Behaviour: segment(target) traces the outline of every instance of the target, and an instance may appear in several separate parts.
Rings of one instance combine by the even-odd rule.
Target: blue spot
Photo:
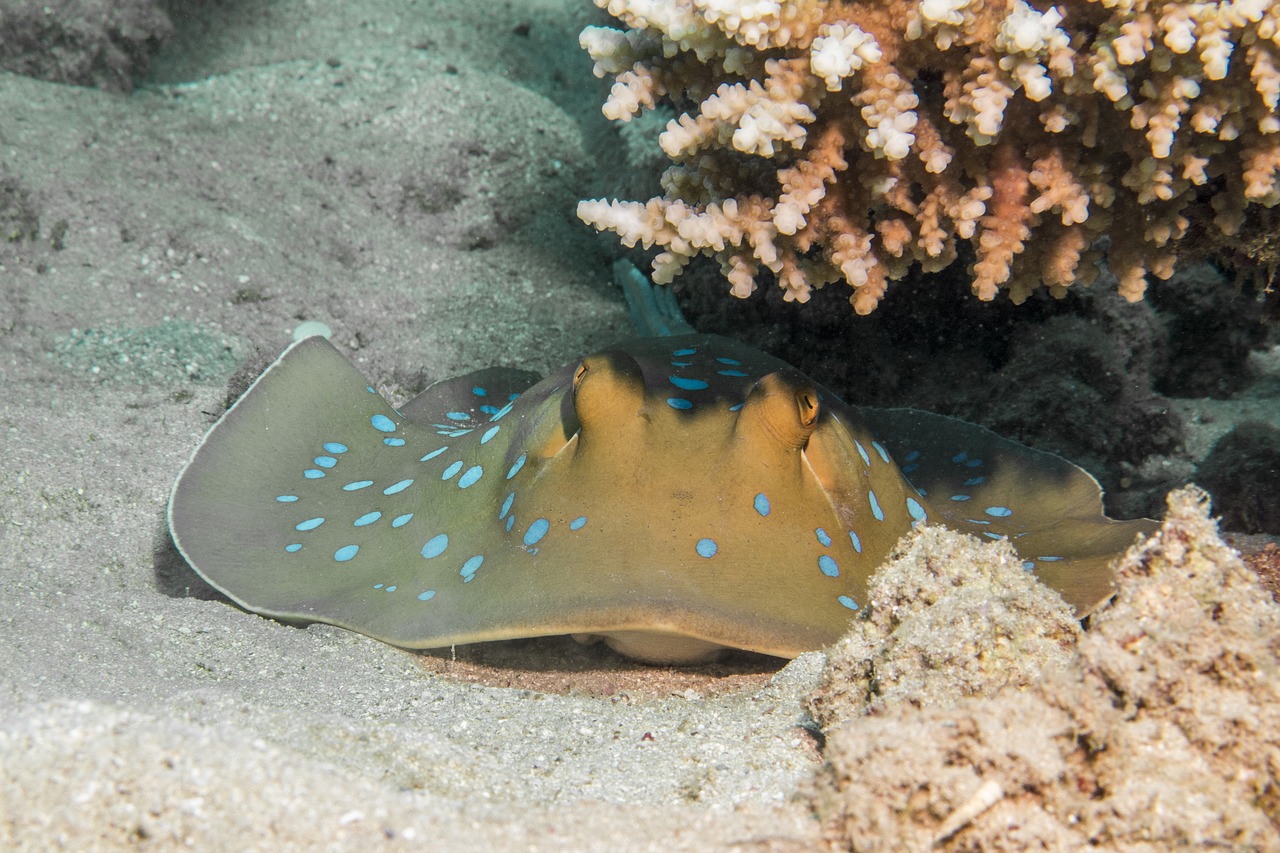
[[[445,417],[451,420],[462,421],[471,420],[470,414],[462,412],[448,412]]]
[[[372,485],[373,481],[369,480],[363,480],[359,481],[354,481],[343,486],[343,490],[348,491],[354,491],[362,489]]]
[[[393,447],[402,446],[406,443],[404,438],[383,438],[384,445]]]
[[[367,385],[366,388],[367,392],[371,393],[376,393],[373,387]]]
[[[902,467],[901,471],[904,475],[912,473],[919,469],[919,464],[909,464]]]
[[[703,390],[709,387],[707,382],[703,380],[687,378],[675,376],[669,376],[669,382],[682,390]]]
[[[974,477],[976,478],[971,478],[965,481],[963,485],[967,486],[971,486],[978,485],[986,481],[986,477]]]
[[[384,585],[385,584],[379,583],[373,586],[374,589],[383,589]]]
[[[276,501],[284,503],[295,502],[298,500],[298,497],[294,495],[281,495],[276,497]]]
[[[865,465],[870,465],[870,458],[864,447],[855,438],[855,446]]]
[[[755,509],[760,516],[765,517],[769,515],[771,510],[770,501],[764,493],[759,493],[755,496],[753,504]]]
[[[515,518],[515,514],[511,514],[513,515],[508,516],[505,527],[506,532],[510,532],[514,524]]]
[[[493,415],[499,411],[497,407],[487,404],[480,406],[479,410],[484,414]]]
[[[686,399],[675,397],[671,397],[666,400],[668,405],[677,410],[687,410],[693,408],[693,403]]]
[[[885,516],[873,491],[869,491],[868,494],[869,501],[873,516],[879,521],[883,521]]]
[[[396,591],[397,587],[397,586],[393,585],[386,587],[386,592],[390,593]]]
[[[294,553],[300,550],[303,546],[299,543],[294,543],[285,547],[285,550],[290,553]]]
[[[672,361],[671,364],[678,367],[688,367],[692,365],[692,362],[676,361]]]
[[[315,529],[325,522],[325,517],[318,517],[306,520],[296,525],[294,529],[301,531],[307,531]]]
[[[673,355],[678,357],[692,355],[696,353],[696,349],[692,348],[684,348],[673,351]]]
[[[713,539],[707,538],[703,538],[698,541],[695,547],[698,554],[704,558],[709,558],[714,556],[718,550],[718,545]]]
[[[503,417],[512,410],[512,403],[508,403],[490,418],[491,421],[497,421]]]
[[[318,456],[313,459],[314,464],[319,467],[328,469],[332,468],[337,464],[337,460],[330,456]]]
[[[862,544],[859,538],[855,532],[851,531],[850,530],[849,535],[852,545],[857,553],[862,553]]]
[[[914,462],[920,458],[921,455],[919,450],[913,450],[907,454],[904,458],[904,462]]]
[[[531,546],[540,541],[545,536],[549,529],[549,521],[544,518],[539,518],[531,523],[524,536],[523,541],[526,546]]]
[[[349,448],[344,444],[337,442],[327,442],[323,444],[323,448],[326,452],[334,454],[341,454],[347,452]]]
[[[974,468],[979,467],[983,464],[983,460],[979,459],[972,459],[965,463],[967,467]]]
[[[376,429],[383,432],[393,432],[397,429],[395,423],[389,418],[382,414],[376,414],[370,418],[371,425]]]
[[[950,500],[959,502],[966,501],[970,500],[972,496],[961,494],[951,495]]]
[[[716,360],[718,362],[729,365],[739,365],[742,363],[740,361],[732,358],[724,357],[717,357]]]
[[[983,531],[983,535],[994,540],[1004,539],[1005,537],[1000,534],[989,531]]]
[[[1012,510],[1007,507],[1001,506],[992,506],[987,508],[983,511],[988,515],[994,517],[1007,517],[1012,514]]]
[[[316,469],[308,469],[303,472],[305,477],[308,479],[317,479],[322,478],[326,475],[323,471]]]
[[[990,525],[991,521],[972,519],[966,519],[967,522],[978,525]]]
[[[964,462],[967,458],[967,452],[961,452],[952,457],[951,461],[955,464],[960,464]]]
[[[508,480],[512,479],[521,469],[526,462],[527,454],[522,453],[516,460],[507,473],[505,478]]]
[[[509,512],[515,497],[515,493],[511,492],[507,496],[502,505],[499,519],[503,519],[507,514]]]
[[[428,461],[437,457],[448,450],[448,446],[443,446],[433,451],[432,451],[419,459],[423,462]]]
[[[501,427],[497,425],[495,425],[486,430],[483,434],[480,440],[480,444],[485,444],[490,440],[500,431]]]
[[[382,515],[380,511],[372,511],[365,514],[354,521],[354,526],[360,527],[369,525],[378,520]]]
[[[743,407],[744,403],[739,403],[730,407],[728,411],[738,411]]]
[[[391,495],[396,494],[404,490],[415,481],[411,478],[399,481],[383,490],[383,495]]]
[[[1060,556],[1038,556],[1036,559],[1040,561],[1052,562],[1059,561],[1064,558]]]
[[[444,480],[449,480],[459,472],[462,468],[464,463],[460,460],[454,462],[447,467],[442,474],[441,479]]]
[[[421,593],[417,596],[418,600],[423,601],[427,601],[433,598],[437,593],[433,590],[428,590]]]
[[[351,560],[357,553],[359,549],[359,545],[350,544],[342,547],[335,551],[334,556],[335,561],[342,562]]]
[[[483,466],[476,465],[467,470],[458,481],[458,487],[465,489],[472,485],[480,479],[483,473]]]
[[[587,516],[579,516],[572,521],[569,526],[571,530],[578,530],[585,526],[587,520]]]
[[[849,609],[855,611],[859,609],[859,605],[850,597],[846,595],[839,595],[837,600],[840,604]]]
[[[718,375],[729,377],[736,377],[734,378],[746,377],[748,374],[738,370],[720,370],[722,371],[717,371]]]
[[[829,555],[824,554],[819,556],[818,561],[818,565],[820,570],[825,576],[834,578],[839,576],[838,563]]]
[[[906,503],[909,513],[914,520],[919,521],[924,521],[926,517],[926,512],[918,501],[912,498],[907,498]]]
[[[488,395],[487,390],[482,387],[477,386],[472,388],[472,392],[474,395],[483,397]]]
[[[399,516],[394,519],[390,525],[394,528],[398,528],[402,526],[412,519],[414,513],[409,513]]]
[[[815,535],[818,541],[825,547],[830,547],[832,541],[830,535],[821,527],[815,529]]]
[[[1032,561],[1023,561],[1022,565],[1025,570],[1029,571],[1035,569],[1035,563]]]
[[[448,545],[448,539],[447,534],[441,533],[429,540],[421,549],[421,553],[424,558],[433,558],[444,552]]]
[[[466,583],[472,580],[476,572],[484,561],[483,555],[476,555],[471,557],[465,562],[461,568],[460,573]]]

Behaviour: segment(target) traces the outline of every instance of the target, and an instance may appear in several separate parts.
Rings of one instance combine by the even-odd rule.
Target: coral
[[[580,202],[578,216],[599,229],[615,231],[626,245],[659,246],[652,268],[656,282],[668,283],[698,254],[714,255],[737,297],[751,294],[763,269],[770,271],[790,300],[806,301],[812,288],[843,279],[859,314],[873,310],[889,284],[917,264],[927,271],[946,267],[970,244],[974,294],[987,301],[1003,289],[1018,303],[1043,284],[1057,296],[1074,282],[1091,283],[1103,252],[1127,300],[1142,298],[1148,273],[1168,279],[1178,256],[1198,244],[1220,252],[1244,226],[1247,213],[1280,203],[1280,8],[1266,0],[1197,4],[1156,0],[1065,0],[1057,5],[961,0],[826,2],[819,0],[595,0],[626,28],[586,28],[580,41],[595,61],[595,74],[615,78],[603,113],[618,122],[665,103],[686,111],[668,123],[659,143],[673,162],[663,176],[664,195],[644,203],[597,199]]]
[[[1168,513],[1158,534],[1135,546],[1117,564],[1117,597],[1095,613],[1072,665],[1027,688],[1008,687],[989,699],[959,698],[949,707],[916,707],[904,701],[828,731],[825,765],[814,786],[814,802],[830,839],[845,850],[927,849],[1002,850],[1083,849],[1164,850],[1196,846],[1280,851],[1280,608],[1218,534],[1204,493],[1193,487],[1170,494]]]
[[[951,704],[960,696],[990,695],[1006,685],[1026,686],[1070,662],[1080,630],[1072,608],[1054,591],[1029,574],[1008,541],[987,542],[940,527],[926,526],[905,537],[871,580],[867,607],[846,636],[830,649],[820,683],[807,701],[809,711],[822,728],[830,730],[844,720],[903,701],[921,707]]]

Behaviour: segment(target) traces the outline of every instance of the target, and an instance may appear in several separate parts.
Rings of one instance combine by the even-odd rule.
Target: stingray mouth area
[[[717,660],[729,651],[730,647],[703,639],[665,630],[628,629],[597,633],[576,633],[572,635],[574,640],[586,644],[602,641],[616,652],[626,657],[649,664],[688,665],[705,663]]]

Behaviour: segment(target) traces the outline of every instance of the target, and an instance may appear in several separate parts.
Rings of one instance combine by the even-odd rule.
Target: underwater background
[[[805,705],[825,662],[808,654],[791,664],[747,656],[701,672],[645,670],[599,650],[549,642],[420,658],[334,627],[291,627],[232,608],[181,563],[168,541],[163,512],[174,478],[217,415],[306,321],[319,322],[378,390],[399,403],[434,381],[495,364],[547,373],[632,333],[626,306],[609,273],[617,257],[646,258],[577,220],[578,199],[653,194],[662,164],[643,158],[599,112],[608,90],[577,43],[581,28],[610,21],[587,0],[361,0],[6,2],[0,9],[0,257],[0,763],[0,846],[20,848],[202,845],[281,849],[458,846],[503,849],[810,849],[828,835],[810,803],[825,737]],[[963,418],[1081,465],[1102,482],[1111,516],[1161,518],[1168,491],[1193,481],[1208,490],[1227,537],[1266,570],[1280,524],[1280,343],[1263,272],[1189,263],[1130,304],[1104,279],[1055,300],[1041,290],[1021,305],[972,298],[964,264],[897,282],[871,316],[855,316],[839,283],[797,306],[767,285],[746,301],[731,297],[715,262],[695,263],[673,288],[691,325],[753,345],[796,366],[854,404],[915,407]],[[920,736],[909,720],[882,737],[905,744]],[[1273,787],[1258,808],[1276,821]]]

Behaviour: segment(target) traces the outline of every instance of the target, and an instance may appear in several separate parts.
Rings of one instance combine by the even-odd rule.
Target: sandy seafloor
[[[9,219],[38,216],[39,238],[0,245],[0,600],[0,762],[8,781],[0,847],[194,846],[199,849],[366,849],[398,843],[455,849],[707,849],[749,839],[810,838],[816,825],[791,794],[819,761],[798,704],[814,661],[767,687],[768,668],[735,694],[711,699],[715,680],[565,696],[438,676],[407,653],[337,628],[292,628],[189,593],[190,578],[165,576],[164,508],[173,479],[220,407],[229,375],[256,349],[278,353],[302,319],[322,320],[370,379],[392,390],[498,363],[545,371],[628,334],[629,321],[597,238],[572,218],[591,177],[576,118],[544,95],[560,75],[590,76],[575,36],[591,8],[576,2],[286,3],[208,5],[209,22],[184,25],[152,69],[156,80],[127,96],[0,75],[0,153]],[[598,112],[598,99],[578,92],[560,99],[572,110]]]
[[[577,0],[328,3],[282,0],[265,4],[207,4],[207,21],[187,21],[153,66],[151,81],[129,97],[0,75],[0,174],[7,216],[38,218],[39,238],[0,245],[0,757],[9,785],[0,843],[32,849],[193,846],[197,849],[365,849],[400,845],[457,849],[800,849],[817,843],[817,826],[798,792],[821,760],[799,704],[822,662],[810,655],[772,676],[770,666],[747,660],[734,677],[626,674],[608,653],[574,657],[571,672],[546,676],[534,645],[479,673],[440,659],[429,661],[337,628],[295,628],[245,613],[207,594],[172,564],[163,529],[169,486],[222,403],[228,378],[253,353],[275,354],[303,319],[328,323],[335,343],[388,393],[493,363],[547,370],[627,334],[626,308],[609,283],[605,245],[573,218],[574,201],[591,193],[596,168],[581,135],[600,125],[595,81],[580,82],[590,67],[575,41],[594,11]]]

